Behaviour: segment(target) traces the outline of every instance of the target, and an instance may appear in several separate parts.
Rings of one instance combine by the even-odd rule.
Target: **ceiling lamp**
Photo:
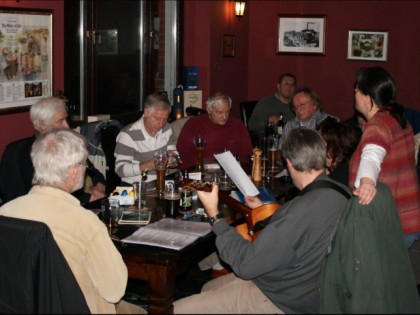
[[[234,7],[235,15],[237,16],[238,20],[244,15],[245,9],[246,1],[234,1]]]

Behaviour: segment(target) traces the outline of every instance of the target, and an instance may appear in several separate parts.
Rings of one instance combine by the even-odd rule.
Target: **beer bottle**
[[[282,136],[283,134],[283,129],[285,124],[283,116],[283,115],[282,111],[279,115],[279,119],[277,125],[277,136],[279,141]]]

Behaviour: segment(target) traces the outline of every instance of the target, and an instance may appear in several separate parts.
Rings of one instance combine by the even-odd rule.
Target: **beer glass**
[[[179,190],[177,190],[173,181],[166,182],[164,194],[165,204],[165,208],[166,216],[169,217],[176,218],[179,214],[180,198],[181,196]]]
[[[165,180],[166,168],[168,159],[167,152],[162,150],[159,150],[155,152],[154,157],[154,162],[157,179],[156,180],[156,189],[157,197],[161,198],[164,194],[165,184]]]
[[[195,162],[196,170],[200,172],[204,172],[204,151],[206,143],[206,139],[202,136],[200,135],[196,135],[193,140],[194,146],[195,144],[196,154],[196,158]]]
[[[278,138],[274,135],[268,138],[268,147],[267,151],[268,159],[268,171],[273,172],[274,172],[278,170],[278,163],[280,154],[279,147],[279,143]]]

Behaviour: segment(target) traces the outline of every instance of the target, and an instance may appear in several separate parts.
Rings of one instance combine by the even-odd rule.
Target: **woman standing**
[[[361,68],[356,74],[355,91],[355,97],[356,109],[364,115],[367,120],[361,139],[350,161],[350,186],[356,189],[352,192],[359,197],[360,204],[369,204],[376,195],[376,185],[377,181],[387,184],[391,190],[399,211],[403,231],[406,236],[406,244],[409,248],[420,234],[420,194],[416,171],[414,152],[414,136],[412,128],[403,115],[403,106],[395,102],[395,96],[396,88],[394,78],[382,67]]]

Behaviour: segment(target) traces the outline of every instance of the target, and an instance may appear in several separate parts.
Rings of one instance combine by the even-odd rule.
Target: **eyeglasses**
[[[88,170],[90,170],[94,169],[94,166],[92,162],[88,159],[87,158],[86,163],[80,162],[81,163],[77,163],[77,165],[85,166]]]
[[[286,81],[282,81],[280,84],[283,86],[289,87],[293,87],[291,88],[295,87],[295,83],[291,83]]]
[[[300,104],[298,104],[293,106],[293,110],[296,111],[297,109],[306,107],[308,104],[312,102],[312,100],[310,100],[304,103]]]

